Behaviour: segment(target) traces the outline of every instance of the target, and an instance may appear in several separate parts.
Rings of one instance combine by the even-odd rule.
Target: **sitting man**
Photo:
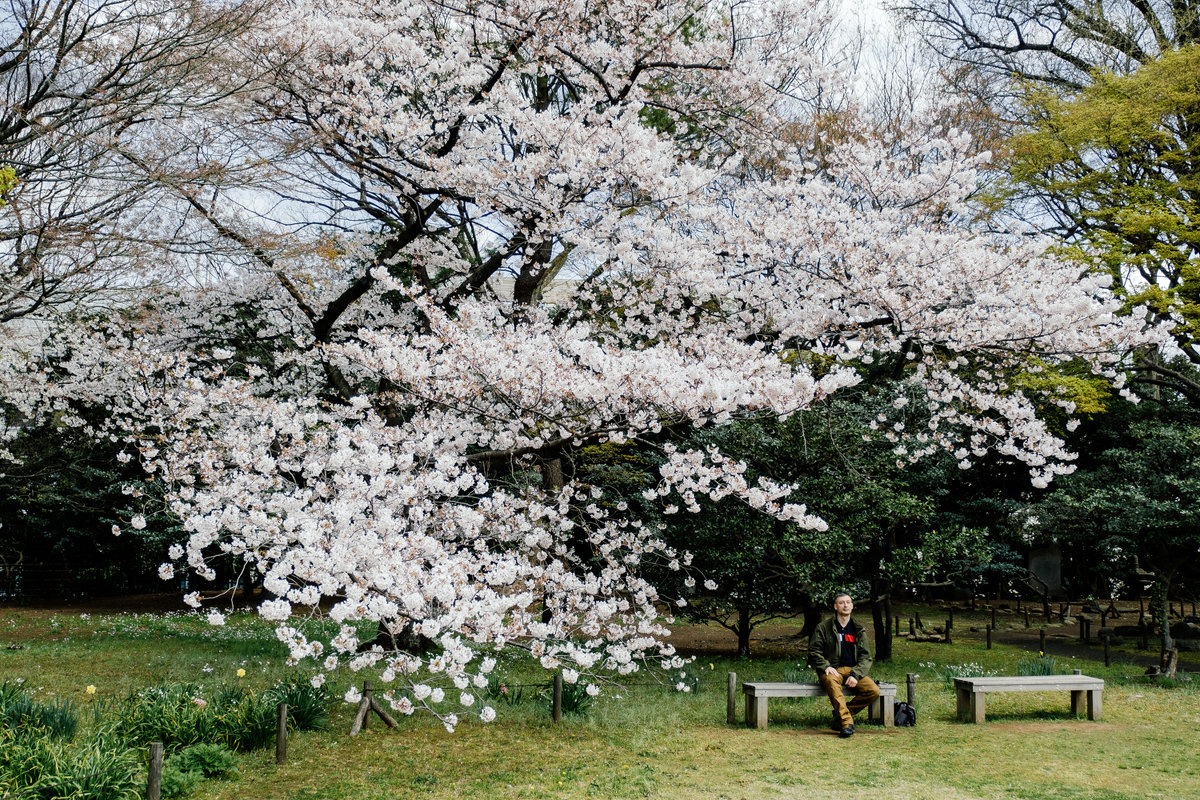
[[[880,696],[879,687],[866,675],[873,661],[866,639],[864,627],[851,617],[854,602],[848,593],[838,593],[833,602],[834,616],[817,624],[809,643],[808,665],[816,671],[821,685],[827,694],[833,707],[833,727],[844,739],[854,734],[853,715],[867,707]],[[844,695],[847,689],[853,696],[848,704]]]

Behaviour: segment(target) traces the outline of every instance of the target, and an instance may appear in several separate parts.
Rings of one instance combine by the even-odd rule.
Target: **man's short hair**
[[[853,599],[851,594],[842,590],[841,592],[836,593],[832,601],[834,605],[842,596],[849,597],[852,601]]]

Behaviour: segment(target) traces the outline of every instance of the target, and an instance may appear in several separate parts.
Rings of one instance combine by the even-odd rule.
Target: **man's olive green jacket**
[[[808,666],[815,670],[818,676],[822,675],[829,666],[838,667],[840,659],[840,644],[834,628],[834,617],[830,617],[817,625],[809,641]],[[856,661],[851,673],[856,680],[866,676],[873,662],[867,641],[864,627],[852,616],[850,622],[850,631],[855,638]]]

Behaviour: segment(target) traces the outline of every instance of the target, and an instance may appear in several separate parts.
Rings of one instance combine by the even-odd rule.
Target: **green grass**
[[[1200,781],[1200,764],[1179,754],[1200,724],[1200,691],[1188,681],[1169,689],[1148,683],[1120,651],[1110,669],[1098,662],[1058,657],[1063,672],[1075,668],[1106,679],[1102,722],[1072,718],[1066,693],[996,695],[988,700],[988,723],[970,726],[954,720],[954,696],[941,679],[945,668],[972,663],[1001,674],[1016,674],[1026,649],[998,646],[989,651],[967,632],[968,620],[957,615],[955,645],[897,642],[896,660],[873,669],[876,679],[898,682],[903,700],[905,673],[917,673],[917,728],[884,730],[863,724],[853,739],[843,741],[827,730],[828,704],[817,699],[772,701],[768,732],[725,725],[726,672],[737,671],[740,680],[779,679],[802,658],[737,660],[702,657],[688,670],[701,678],[695,694],[679,694],[661,685],[608,687],[584,716],[569,716],[554,726],[535,687],[526,688],[520,705],[495,704],[500,717],[494,723],[464,722],[453,735],[428,717],[401,718],[399,730],[386,729],[378,719],[356,739],[348,736],[352,709],[339,705],[326,731],[297,734],[290,740],[288,764],[276,767],[273,750],[237,755],[237,773],[198,785],[195,800],[365,800],[472,797],[503,798],[912,798],[916,800],[1142,800],[1193,796]],[[0,649],[0,679],[19,680],[38,700],[72,699],[82,707],[163,681],[227,683],[244,667],[246,686],[262,691],[288,672],[269,626],[235,614],[224,629],[212,629],[193,617],[74,616],[22,610],[0,612],[0,642],[24,649]],[[503,660],[499,668],[510,680],[536,684],[548,677],[531,666]]]

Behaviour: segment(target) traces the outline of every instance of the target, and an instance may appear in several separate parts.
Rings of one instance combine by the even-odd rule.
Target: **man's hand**
[[[836,668],[830,666],[825,669],[825,674],[836,678],[839,674]]]
[[[845,681],[844,685],[849,688],[855,688],[858,684],[858,680],[852,676],[848,676]]]

